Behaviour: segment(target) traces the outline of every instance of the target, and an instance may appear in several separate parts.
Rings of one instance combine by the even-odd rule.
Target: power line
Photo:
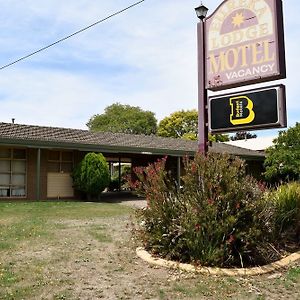
[[[141,0],[127,7],[108,16],[92,24],[73,33],[50,44],[35,51],[16,60],[1,67],[0,66],[0,70],[2,70],[11,66],[32,56],[49,48],[70,38],[91,28],[92,27],[97,25],[107,20],[124,12],[140,4],[146,0]]]

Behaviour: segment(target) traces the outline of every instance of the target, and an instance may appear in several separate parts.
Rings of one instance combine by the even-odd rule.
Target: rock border
[[[292,254],[275,262],[260,267],[244,268],[234,268],[230,269],[213,267],[196,267],[190,264],[176,262],[154,257],[142,247],[137,247],[136,252],[137,256],[150,264],[162,267],[173,269],[178,269],[183,271],[196,273],[201,274],[215,275],[232,276],[253,276],[265,274],[270,273],[287,266],[291,263],[297,261],[300,257],[300,251]]]

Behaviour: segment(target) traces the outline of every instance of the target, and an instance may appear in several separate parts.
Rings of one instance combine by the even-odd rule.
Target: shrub
[[[298,182],[293,182],[281,186],[276,190],[269,195],[270,200],[273,201],[274,209],[274,216],[275,234],[280,235],[284,234],[293,236],[299,239],[300,237],[300,186]]]
[[[138,236],[142,241],[146,249],[165,258],[185,262],[192,262],[196,264],[224,266],[241,266],[265,263],[263,244],[270,235],[269,223],[262,220],[265,213],[264,201],[262,201],[262,190],[257,182],[245,174],[244,164],[241,160],[224,155],[210,154],[206,157],[197,153],[194,159],[185,159],[184,164],[185,175],[182,177],[183,189],[178,188],[165,169],[166,158],[146,167],[134,169],[138,179],[131,183],[132,188],[145,195],[148,205],[146,209],[139,211],[137,215],[139,223],[137,230]]]
[[[99,197],[100,193],[108,186],[110,180],[109,169],[106,161],[104,157],[101,153],[95,154],[97,153],[87,153],[84,158],[75,168],[73,172],[73,180],[75,188],[87,194],[88,198]]]

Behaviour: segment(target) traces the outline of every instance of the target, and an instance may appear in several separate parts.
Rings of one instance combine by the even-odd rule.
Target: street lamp
[[[205,155],[208,151],[208,118],[207,95],[207,90],[205,85],[206,71],[205,64],[206,66],[205,53],[205,20],[208,10],[201,2],[201,5],[195,9],[197,16],[200,20],[197,25],[197,32],[198,54],[198,150]]]
[[[206,17],[208,10],[208,8],[203,5],[201,1],[200,7],[199,5],[196,9],[195,7],[195,9],[197,16],[200,20],[206,19],[204,18]]]

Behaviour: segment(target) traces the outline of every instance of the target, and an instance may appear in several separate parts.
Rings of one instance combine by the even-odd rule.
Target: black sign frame
[[[274,128],[284,128],[287,126],[286,105],[286,93],[285,86],[281,84],[267,87],[225,94],[209,97],[208,105],[209,113],[209,131],[214,134],[216,133],[235,132],[243,130],[256,130]]]

